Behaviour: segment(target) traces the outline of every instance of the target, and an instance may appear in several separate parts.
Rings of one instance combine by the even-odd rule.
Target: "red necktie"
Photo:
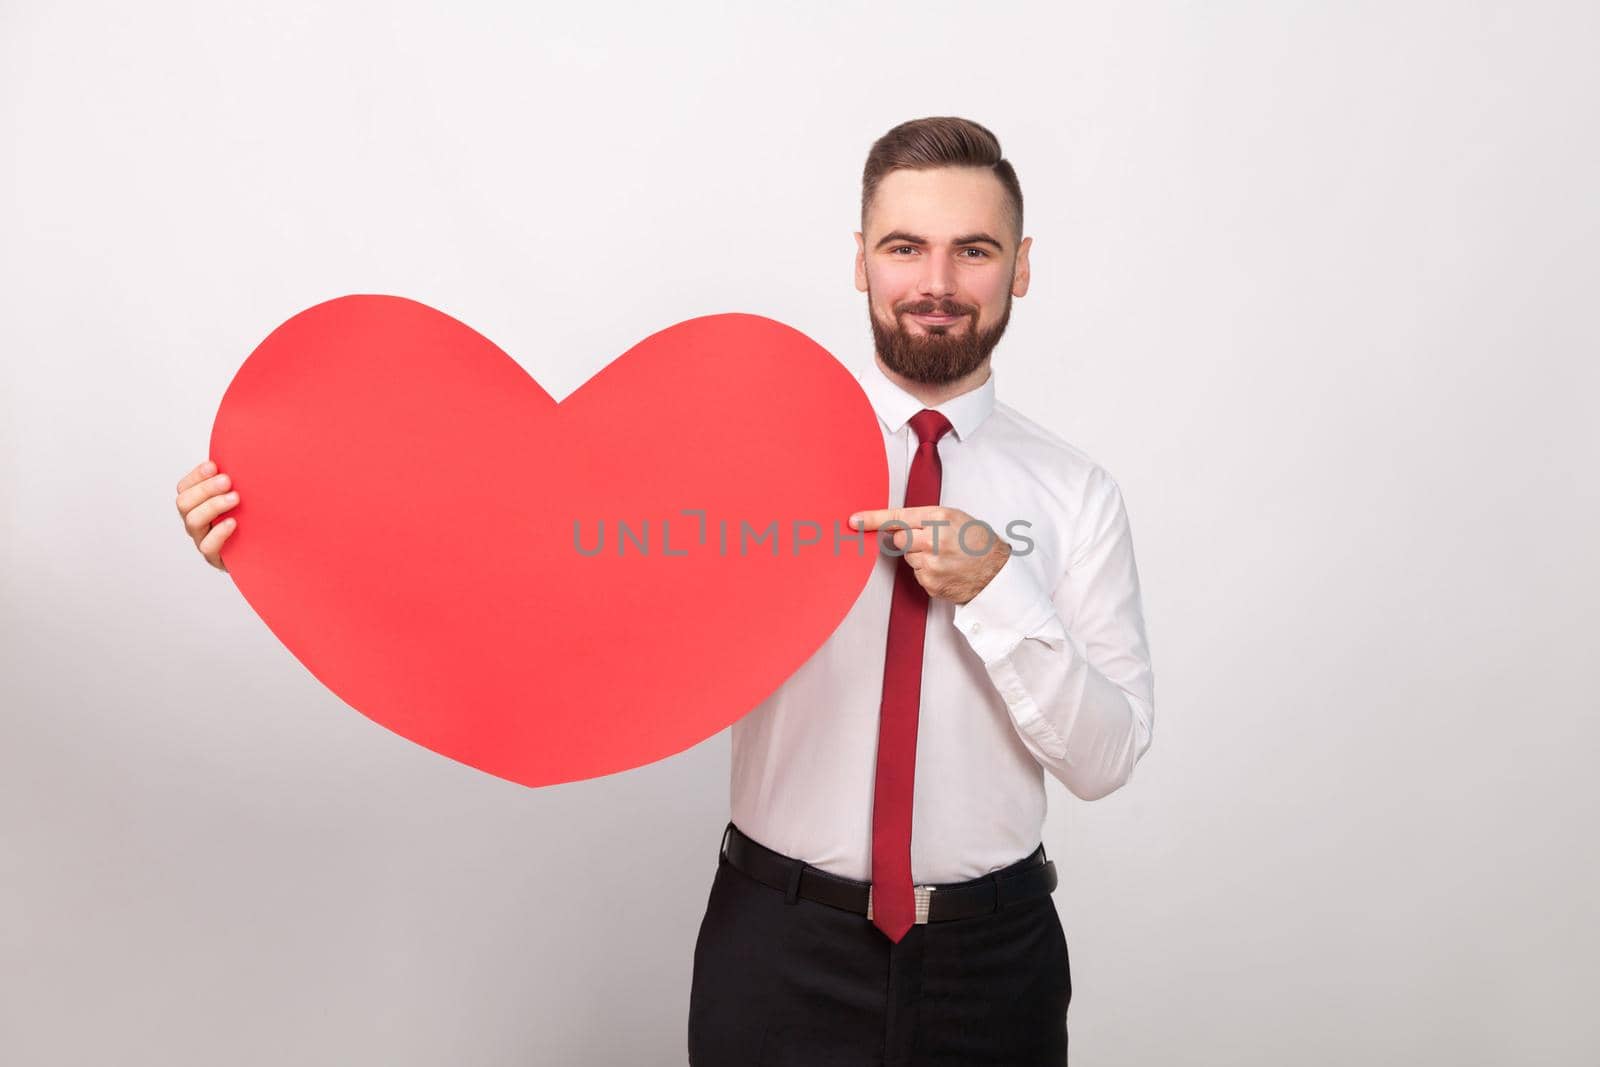
[[[915,905],[911,876],[912,803],[925,628],[929,597],[904,558],[897,560],[888,634],[878,743],[872,831],[872,922],[897,944],[914,924]],[[926,408],[909,419],[919,443],[909,471],[904,502],[906,508],[938,504],[942,472],[936,442],[952,427],[944,415]]]

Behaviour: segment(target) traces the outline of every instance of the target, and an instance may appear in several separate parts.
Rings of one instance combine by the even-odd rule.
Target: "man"
[[[1152,739],[1153,682],[1128,519],[1117,483],[1088,456],[996,400],[990,357],[1030,279],[1019,182],[990,130],[960,118],[930,118],[897,125],[871,147],[864,172],[854,281],[866,295],[876,360],[858,376],[879,417],[888,453],[891,498],[905,506],[860,512],[863,529],[892,531],[865,589],[829,640],[756,710],[733,725],[732,813],[695,951],[688,1038],[693,1067],[759,1064],[1045,1065],[1066,1063],[1070,975],[1065,938],[1049,894],[1057,880],[1041,846],[1046,769],[1081,799],[1097,799],[1124,784]],[[1016,549],[978,524],[1019,536]]]
[[[1030,279],[1019,182],[989,130],[961,118],[928,118],[898,125],[873,144],[865,166],[854,278],[867,299],[876,357],[858,377],[881,421],[890,472],[890,508],[864,501],[858,528],[884,540],[874,571],[850,612],[816,653],[732,730],[731,812],[694,955],[687,1051],[694,1067],[768,1064],[1037,1065],[1066,1063],[1070,976],[1065,938],[1050,895],[1058,880],[1041,844],[1047,770],[1081,799],[1098,799],[1123,785],[1152,740],[1153,682],[1128,519],[1117,483],[1088,456],[996,400],[990,357]],[[238,496],[209,462],[178,483],[178,509],[201,554],[217,568]]]

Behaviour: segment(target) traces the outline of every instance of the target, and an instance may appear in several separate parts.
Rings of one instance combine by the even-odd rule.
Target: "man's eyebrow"
[[[910,244],[925,245],[929,243],[927,238],[904,231],[895,230],[887,234],[875,244],[875,250],[880,250],[889,244]],[[1002,243],[987,233],[978,232],[959,236],[952,243],[958,245],[988,244],[993,246],[997,251],[1004,252],[1004,247]]]

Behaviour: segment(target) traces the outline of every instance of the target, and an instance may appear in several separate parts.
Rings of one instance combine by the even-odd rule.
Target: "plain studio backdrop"
[[[317,683],[183,534],[172,502],[177,478],[203,459],[221,393],[253,346],[295,311],[346,292],[399,293],[475,326],[562,398],[644,335],[695,315],[740,309],[789,322],[855,368],[872,358],[864,301],[851,284],[860,172],[870,142],[902,119],[955,113],[991,126],[1021,174],[1034,277],[995,356],[998,396],[1091,454],[1121,482],[1132,521],[1157,680],[1155,744],[1125,790],[1085,804],[1052,779],[1045,840],[1063,875],[1055,900],[1070,941],[1074,1062],[1096,1065],[1590,1064],[1600,1056],[1597,992],[1597,698],[1584,663],[1597,633],[1597,222],[1600,18],[1593,4],[1366,3],[773,5],[59,4],[0,4],[3,584],[0,606],[0,1059],[9,1064],[681,1064],[693,950],[728,806],[728,733],[653,765],[599,780],[528,790],[436,755],[374,724]],[[464,551],[495,551],[495,499],[457,501]]]

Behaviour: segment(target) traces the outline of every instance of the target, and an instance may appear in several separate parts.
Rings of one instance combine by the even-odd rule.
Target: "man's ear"
[[[864,256],[864,238],[862,232],[858,231],[854,235],[857,248],[855,260],[855,286],[860,293],[868,290]]]
[[[1012,288],[1012,296],[1021,297],[1025,295],[1028,289],[1030,280],[1030,270],[1028,256],[1032,238],[1027,236],[1019,245]]]

